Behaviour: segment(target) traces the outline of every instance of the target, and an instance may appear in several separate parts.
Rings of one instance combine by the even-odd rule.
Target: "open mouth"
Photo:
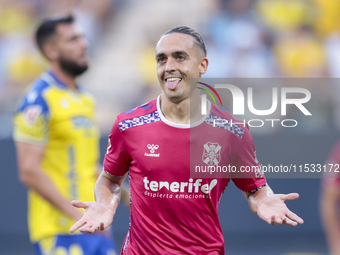
[[[181,82],[182,78],[176,77],[170,77],[165,79],[167,88],[170,90],[174,90],[179,83]]]

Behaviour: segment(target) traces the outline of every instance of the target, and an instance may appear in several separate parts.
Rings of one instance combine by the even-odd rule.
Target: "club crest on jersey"
[[[218,143],[214,143],[208,142],[202,146],[204,147],[202,158],[203,162],[210,166],[214,165],[218,165],[221,159],[221,153],[220,155],[221,147]]]
[[[70,102],[65,98],[64,98],[60,100],[60,105],[65,109],[69,107],[70,106]]]

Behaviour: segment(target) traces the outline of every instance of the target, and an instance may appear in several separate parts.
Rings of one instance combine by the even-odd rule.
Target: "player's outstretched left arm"
[[[303,224],[303,219],[298,216],[294,213],[290,211],[287,207],[285,203],[286,200],[294,200],[299,197],[299,193],[281,194],[274,194],[270,187],[267,185],[255,192],[251,193],[244,192],[244,194],[248,200],[251,210],[258,215],[258,216],[269,224],[273,225],[277,224],[281,226],[285,225],[295,226],[298,224]]]

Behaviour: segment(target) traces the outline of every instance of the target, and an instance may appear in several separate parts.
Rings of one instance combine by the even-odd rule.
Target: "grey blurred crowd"
[[[208,50],[209,68],[205,77],[262,78],[340,78],[340,0],[188,0],[184,1],[128,0],[124,1],[100,0],[0,0],[0,138],[11,134],[11,119],[17,99],[27,84],[34,80],[46,67],[46,63],[36,50],[32,36],[38,22],[44,17],[72,11],[84,29],[90,44],[91,68],[81,79],[81,83],[98,97],[98,118],[103,132],[108,132],[118,112],[125,111],[152,98],[160,93],[156,73],[156,63],[154,59],[154,47],[160,35],[174,26],[181,25],[191,26],[203,35]],[[319,84],[314,82],[309,89],[312,93],[315,109],[313,116],[320,129],[332,125],[340,128],[340,104],[338,98],[340,87],[336,79],[326,84],[321,79]]]

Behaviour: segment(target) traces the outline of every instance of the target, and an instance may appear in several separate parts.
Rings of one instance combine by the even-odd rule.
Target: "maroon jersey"
[[[160,109],[159,97],[150,102],[125,113],[119,114],[109,137],[109,145],[104,162],[104,170],[111,175],[122,176],[129,170],[131,193],[131,218],[130,227],[120,254],[134,255],[147,254],[224,254],[224,240],[218,216],[218,205],[222,194],[228,183],[232,179],[238,188],[244,191],[253,191],[267,184],[265,178],[255,178],[255,173],[246,173],[246,178],[220,178],[216,175],[211,175],[207,178],[198,178],[189,171],[197,166],[229,164],[237,167],[258,165],[255,154],[255,150],[252,137],[247,127],[230,124],[230,121],[237,122],[229,113],[213,104],[209,104],[209,113],[194,126],[172,123],[164,117]],[[217,117],[226,120],[225,124],[212,125]]]

